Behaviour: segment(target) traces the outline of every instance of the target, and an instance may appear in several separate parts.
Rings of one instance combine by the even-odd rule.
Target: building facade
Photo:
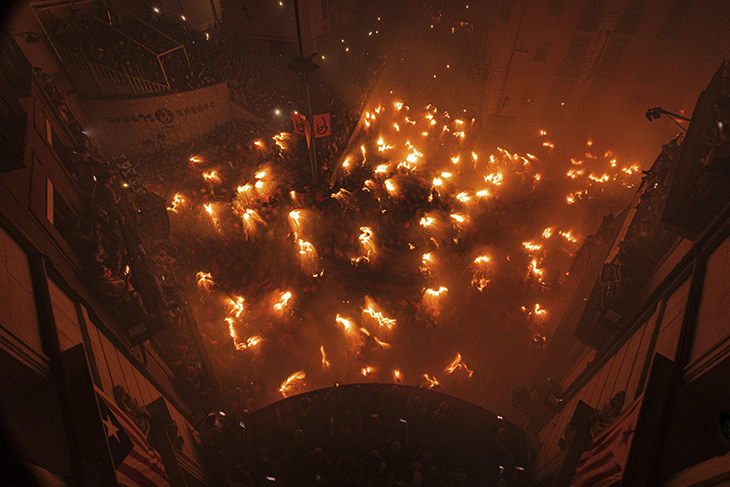
[[[725,61],[698,100],[687,133],[664,145],[658,158],[645,176],[633,204],[595,240],[591,257],[582,264],[588,271],[553,337],[530,398],[516,398],[516,402],[529,418],[529,429],[540,445],[531,470],[535,486],[596,485],[665,485],[670,486],[725,485],[730,475],[730,440],[725,427],[728,404],[728,340],[730,336],[726,318],[728,253],[730,246],[730,214],[727,187],[727,149],[723,133],[730,91],[730,72]]]
[[[118,422],[135,422],[141,443],[150,447],[149,454],[160,457],[170,486],[208,485],[207,477],[200,464],[196,424],[220,405],[220,395],[194,320],[164,255],[154,252],[154,240],[165,237],[166,210],[156,195],[148,192],[123,161],[110,161],[99,156],[61,95],[41,69],[34,70],[11,37],[3,35],[0,77],[0,106],[3,110],[0,150],[0,381],[2,387],[3,443],[15,445],[2,460],[14,468],[21,464],[38,485],[113,485],[120,474],[119,459],[113,451],[112,439],[120,439],[102,399],[115,400]],[[176,352],[183,343],[187,350],[184,356]]]

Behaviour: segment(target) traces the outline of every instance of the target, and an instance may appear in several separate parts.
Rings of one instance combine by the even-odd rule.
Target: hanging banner
[[[306,118],[304,115],[299,114],[295,112],[290,112],[293,124],[294,129],[294,133],[301,135],[305,135],[306,125],[307,127]]]
[[[326,113],[313,116],[314,120],[315,138],[319,138],[331,135],[330,113]]]

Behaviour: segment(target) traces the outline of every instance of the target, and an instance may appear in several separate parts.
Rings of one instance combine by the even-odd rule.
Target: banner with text
[[[150,150],[166,149],[198,138],[231,121],[231,107],[227,85],[224,83],[188,92],[141,98],[102,100],[78,100],[89,123],[89,127],[86,131],[92,140],[112,156],[122,153],[134,153]]]

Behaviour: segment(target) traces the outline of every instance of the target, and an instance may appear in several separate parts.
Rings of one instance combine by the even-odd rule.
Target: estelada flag
[[[107,440],[116,472],[118,485],[129,487],[169,487],[168,478],[159,453],[150,446],[145,436],[142,432],[107,395],[95,386],[102,421],[106,432]]]
[[[571,483],[570,487],[607,487],[622,479],[629,453],[643,399],[643,394],[631,404],[602,432],[594,439],[590,449],[581,456]]]
[[[315,138],[325,137],[331,135],[330,113],[314,115],[314,124]]]
[[[290,112],[292,120],[295,133],[301,135],[305,135],[307,125],[307,121],[305,116],[301,114],[294,112]]]

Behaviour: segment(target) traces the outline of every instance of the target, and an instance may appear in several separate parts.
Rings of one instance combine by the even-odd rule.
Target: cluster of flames
[[[372,167],[372,174],[362,187],[380,201],[401,199],[407,178],[415,176],[428,182],[431,202],[434,198],[451,198],[455,204],[451,214],[435,212],[425,214],[418,221],[423,236],[433,250],[421,254],[420,271],[428,284],[422,289],[421,306],[434,319],[439,319],[450,291],[440,283],[440,249],[451,240],[455,243],[469,231],[494,198],[505,198],[529,192],[544,183],[540,157],[529,153],[521,154],[498,148],[493,154],[481,153],[470,138],[474,121],[455,118],[429,105],[422,114],[414,114],[402,101],[397,101],[364,113],[365,131],[378,131],[374,149],[362,144],[342,159],[340,172],[346,174],[358,166]],[[238,186],[230,202],[205,203],[202,207],[215,234],[221,235],[235,230],[223,228],[221,212],[237,215],[245,240],[254,239],[269,225],[259,212],[260,205],[270,201],[278,188],[271,167],[261,167],[250,181]],[[337,313],[333,322],[342,332],[342,348],[353,358],[368,339],[385,354],[391,353],[396,321],[366,295],[359,322]],[[628,177],[637,173],[639,166],[620,167],[610,151],[600,157],[588,152],[580,159],[573,159],[564,177],[575,185],[582,184],[565,197],[565,204],[572,205],[589,198],[592,187],[620,179],[624,186],[630,187]],[[293,191],[289,194],[293,208],[287,218],[302,273],[312,278],[323,276],[322,262],[308,232],[316,217],[311,211],[303,209],[299,195]],[[235,295],[226,300],[226,324],[236,349],[241,352],[254,348],[264,340],[247,319],[249,310],[244,297]],[[576,245],[580,240],[572,229],[553,224],[521,245],[529,260],[526,273],[542,282],[545,273],[541,263],[546,242],[553,238],[564,239],[566,245]],[[359,252],[350,258],[352,265],[378,267],[382,249],[374,224],[363,224],[358,231]],[[467,265],[470,287],[483,293],[495,277],[498,258],[481,252]],[[432,389],[447,377],[459,370],[468,380],[474,373],[458,354],[441,372],[409,378],[413,382]],[[373,364],[358,367],[365,380],[388,380],[401,384],[405,379],[400,369]],[[290,311],[294,297],[291,291],[278,291],[268,302],[270,316],[281,319]],[[280,384],[279,393],[287,397],[306,391],[308,371],[298,370]],[[328,372],[349,360],[333,349],[329,357],[321,344],[321,373]],[[421,144],[442,146],[451,151],[438,168]],[[330,195],[344,208],[354,208],[358,202],[352,192],[343,188]],[[183,194],[177,193],[169,210],[174,213],[193,212],[194,206]],[[210,273],[198,272],[197,281],[200,293],[214,295],[215,283]],[[290,134],[280,133],[273,137],[272,146],[283,152],[293,150],[294,140]],[[226,182],[215,169],[200,174],[212,193]],[[522,307],[530,320],[544,319],[546,312],[539,304]],[[555,144],[547,140],[547,131],[541,130],[542,146],[548,151],[555,150]],[[192,166],[206,162],[204,157],[194,156],[189,159]],[[372,166],[367,157],[383,162]],[[255,145],[262,149],[266,143],[257,140]],[[409,243],[409,248],[414,251],[418,247]]]

